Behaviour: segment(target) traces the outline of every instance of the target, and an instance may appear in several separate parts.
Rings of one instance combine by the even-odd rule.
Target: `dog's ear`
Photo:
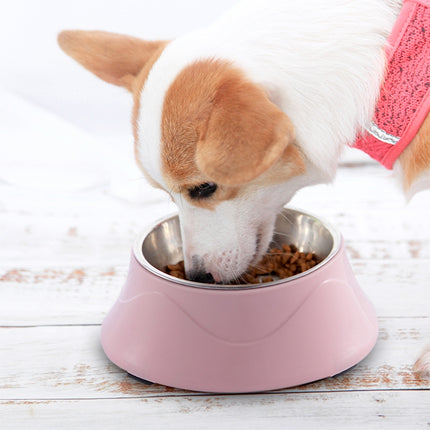
[[[58,36],[58,42],[63,51],[73,58],[83,66],[100,78],[112,84],[124,87],[130,91],[132,91],[135,80],[137,76],[146,63],[168,43],[164,41],[145,41],[134,37],[99,31],[88,31],[74,30],[72,31],[62,31]]]
[[[196,151],[196,162],[199,169],[213,181],[226,185],[237,185],[245,183],[261,175],[281,157],[287,146],[294,138],[294,128],[288,117],[274,104],[270,101],[264,90],[253,83],[239,76],[234,76],[221,83],[216,92],[213,102],[211,114],[201,134]]]

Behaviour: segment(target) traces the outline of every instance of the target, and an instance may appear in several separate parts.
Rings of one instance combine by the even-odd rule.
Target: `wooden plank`
[[[43,267],[14,267],[0,266],[0,326],[56,325],[61,324],[99,324],[114,303],[126,278],[128,269],[127,265],[79,266],[54,266]],[[358,281],[373,303],[379,316],[407,316],[430,316],[430,290],[428,269],[430,260],[411,257],[406,262],[396,259],[362,260],[363,252],[357,247],[349,254],[358,257],[351,260],[352,265]],[[382,249],[375,246],[371,252],[384,254]]]
[[[369,264],[376,260],[383,260],[386,262],[390,260],[398,260],[397,262],[406,266],[410,260],[421,260],[426,269],[430,256],[430,240],[422,239],[418,240],[414,239],[400,240],[396,238],[375,240],[370,239],[364,240],[363,238],[354,240],[346,240],[345,245],[351,261],[369,261]]]
[[[93,195],[95,207],[93,213],[77,212],[62,214],[55,211],[41,214],[24,213],[12,211],[0,213],[3,225],[7,225],[9,229],[3,229],[0,236],[2,244],[23,245],[28,241],[28,246],[33,241],[33,246],[39,247],[38,239],[42,241],[59,238],[73,245],[77,240],[92,237],[109,242],[113,238],[133,235],[146,226],[148,222],[175,210],[174,205],[157,205],[132,208],[122,205],[115,208],[104,207],[98,195]],[[425,213],[407,213],[406,209],[402,210],[402,205],[391,205],[381,202],[377,203],[367,202],[356,203],[353,207],[340,207],[339,201],[316,203],[312,205],[303,204],[299,206],[329,220],[341,230],[347,238],[354,233],[354,227],[366,228],[366,224],[379,227],[379,231],[374,232],[378,238],[388,239],[394,233],[385,226],[394,224],[398,230],[410,229],[413,233],[420,233],[428,236],[428,232],[420,230],[426,221]],[[80,203],[84,200],[75,198],[71,202]],[[385,218],[392,211],[391,220]],[[398,224],[411,219],[411,223]],[[351,239],[355,238],[360,236],[351,236]],[[373,236],[367,239],[375,239]]]
[[[54,327],[0,328],[0,355],[2,362],[0,373],[0,399],[50,399],[144,397],[158,395],[183,395],[183,391],[157,385],[146,386],[130,377],[122,370],[110,363],[101,349],[99,336],[100,326],[52,326]],[[389,318],[380,320],[380,339],[370,355],[353,369],[336,377],[284,391],[298,392],[331,391],[417,389],[430,389],[430,379],[424,379],[412,373],[412,366],[430,334],[430,318]]]
[[[64,221],[64,225],[52,227],[49,231],[45,231],[33,220],[24,227],[31,233],[20,232],[12,230],[8,236],[2,233],[0,252],[0,265],[17,267],[57,265],[59,266],[118,265],[127,263],[134,241],[139,233],[147,224],[144,219],[139,223],[133,220],[123,220],[129,227],[128,232],[121,229],[115,230],[115,220],[105,224],[99,223],[97,231],[83,231],[91,228],[91,224],[97,224],[96,220],[85,219],[78,222]],[[403,260],[411,257],[415,258],[430,259],[430,234],[425,226],[420,226],[416,218],[409,221],[415,226],[406,227],[404,222],[400,220],[388,222],[385,228],[391,232],[381,231],[379,218],[372,221],[360,219],[344,219],[336,213],[326,219],[341,231],[348,249],[355,258],[368,259],[386,259],[393,258]],[[0,222],[4,225],[8,225],[8,221],[0,216]]]
[[[11,265],[44,264],[48,261],[56,265],[109,264],[119,264],[127,259],[135,236],[152,221],[176,209],[165,193],[153,195],[151,191],[133,204],[113,197],[104,188],[77,193],[44,192],[0,185],[0,224],[6,227],[0,230],[0,262]],[[372,165],[361,169],[340,169],[334,185],[319,185],[301,190],[292,203],[327,219],[342,232],[347,242],[368,240],[373,241],[386,240],[398,242],[423,242],[427,259],[430,236],[428,222],[430,207],[430,190],[419,194],[407,206],[400,190],[384,170]],[[143,189],[149,191],[146,184]]]
[[[16,232],[8,239],[3,238],[6,244],[4,249],[0,249],[0,267],[45,267],[66,266],[71,267],[95,265],[102,266],[127,264],[133,244],[141,229],[136,223],[130,222],[130,231],[112,233],[113,226],[106,226],[104,231],[98,232],[82,232],[83,225],[68,223],[58,231],[53,230],[42,241],[42,234],[25,234]],[[345,244],[351,258],[361,260],[402,260],[405,265],[407,259],[417,259],[430,260],[430,238],[426,238],[423,233],[415,232],[405,229],[401,234],[391,237],[386,232],[384,237],[375,237],[370,235],[344,234]],[[401,226],[392,225],[393,230],[402,230]],[[29,226],[29,231],[34,227]],[[352,225],[348,228],[353,229]]]
[[[126,278],[128,266],[110,266],[98,267],[90,266],[88,267],[65,267],[0,269],[0,294],[2,299],[0,303],[0,325],[7,326],[19,326],[65,324],[100,324],[104,317],[115,301]]]
[[[48,429],[74,429],[78,428],[107,430],[112,429],[140,429],[145,428],[153,430],[194,429],[216,430],[225,429],[251,430],[266,429],[312,429],[317,428],[322,430],[345,429],[370,430],[399,429],[403,430],[428,429],[430,425],[430,391],[380,391],[373,392],[298,393],[210,396],[159,397],[133,399],[10,401],[0,402],[0,411],[3,428],[10,430],[19,429],[43,430]]]
[[[166,193],[162,193],[163,198],[152,200],[152,190],[147,199],[132,204],[111,196],[103,189],[77,193],[44,192],[39,190],[18,189],[14,187],[0,186],[0,224],[8,227],[0,229],[0,261],[4,264],[14,262],[22,266],[60,262],[64,265],[89,264],[117,264],[127,259],[136,235],[151,222],[175,210],[175,206],[170,200]]]

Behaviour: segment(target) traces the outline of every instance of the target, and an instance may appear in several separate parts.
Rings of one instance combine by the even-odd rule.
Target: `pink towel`
[[[389,45],[387,52],[387,72],[380,94],[372,124],[364,133],[358,136],[354,146],[364,151],[387,168],[392,169],[394,163],[402,152],[415,136],[430,110],[430,0],[404,0],[403,6],[388,41]]]

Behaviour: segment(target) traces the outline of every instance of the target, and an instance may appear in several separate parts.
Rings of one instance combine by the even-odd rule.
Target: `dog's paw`
[[[430,378],[430,345],[428,345],[423,351],[418,359],[415,363],[413,369],[413,371],[424,377]]]

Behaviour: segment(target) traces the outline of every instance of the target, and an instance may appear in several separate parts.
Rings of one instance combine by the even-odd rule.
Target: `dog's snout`
[[[215,281],[212,275],[213,274],[202,272],[194,272],[189,275],[189,279],[192,281],[203,283],[215,283]]]
[[[202,257],[198,255],[193,255],[191,258],[191,266],[187,272],[187,276],[190,281],[199,282],[206,284],[215,284],[219,281],[214,274],[209,272],[205,265],[204,259],[206,255]],[[185,263],[185,269],[188,267]]]
[[[196,282],[205,283],[215,283],[214,277],[206,270],[203,258],[197,255],[193,255],[191,259],[191,266],[187,272],[187,276],[189,280]],[[187,264],[186,267],[187,269]]]

